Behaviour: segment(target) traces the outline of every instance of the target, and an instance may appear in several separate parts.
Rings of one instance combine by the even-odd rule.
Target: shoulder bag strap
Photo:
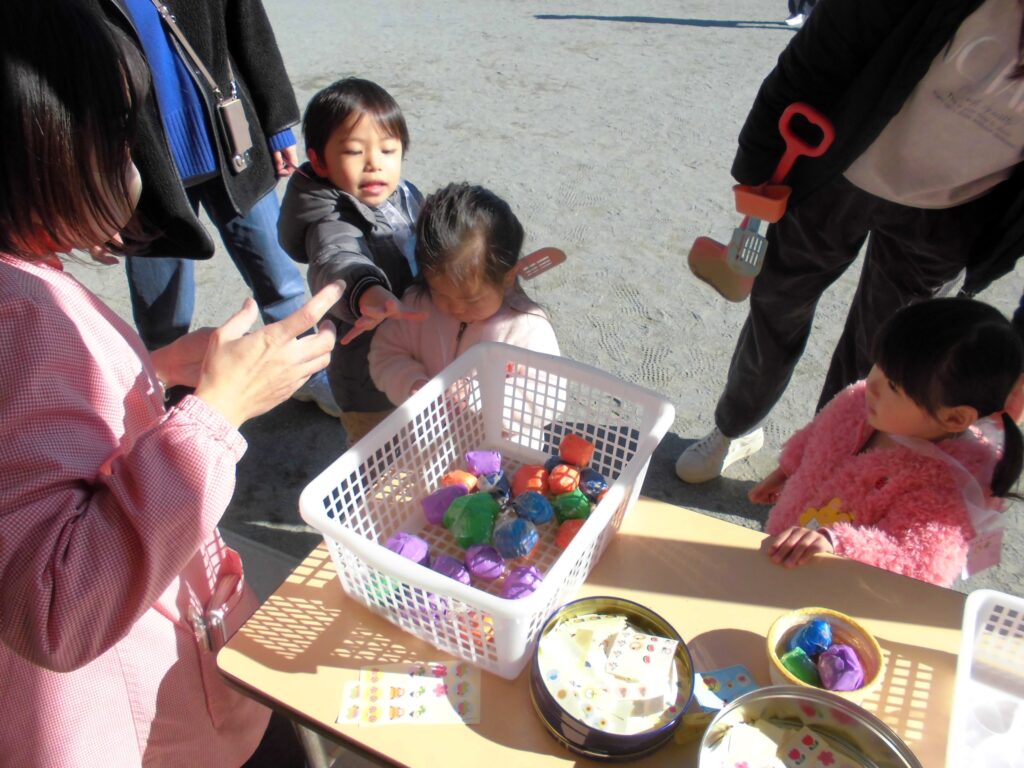
[[[167,26],[168,29],[179,43],[200,74],[207,82],[213,93],[219,101],[224,98],[219,86],[188,41],[177,24],[175,17],[167,5],[159,0],[151,0],[154,6]],[[229,60],[228,70],[231,83],[232,97],[235,93],[235,84],[233,72]]]

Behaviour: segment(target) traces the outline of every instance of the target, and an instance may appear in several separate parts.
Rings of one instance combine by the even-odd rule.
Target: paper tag
[[[361,668],[359,682],[351,681],[343,686],[342,701],[336,723],[364,726],[378,726],[394,724],[478,723],[480,716],[480,671],[463,661],[453,661],[414,664],[393,664]]]
[[[741,665],[735,665],[722,669],[699,673],[695,676],[694,699],[703,711],[716,711],[736,698],[759,687],[747,668]]]
[[[966,579],[975,574],[1000,563],[1003,534],[1002,528],[978,534],[969,544],[966,561],[962,573],[962,578]]]
[[[637,633],[628,628],[616,635],[608,655],[606,671],[620,678],[636,682],[654,685],[663,683],[669,676],[678,642],[667,638]]]

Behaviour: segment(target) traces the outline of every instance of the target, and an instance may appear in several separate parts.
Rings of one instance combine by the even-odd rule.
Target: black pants
[[[871,367],[871,344],[880,325],[900,307],[931,296],[965,269],[969,250],[982,225],[984,198],[951,209],[925,210],[894,204],[863,192],[841,176],[792,208],[780,222],[767,228],[768,247],[763,268],[753,285],[748,316],[735,347],[725,388],[715,410],[715,424],[726,436],[737,437],[758,426],[780,399],[805,348],[817,303],[824,292],[854,261],[866,237],[868,242],[862,273],[818,403],[819,409],[845,386],[865,376]]]

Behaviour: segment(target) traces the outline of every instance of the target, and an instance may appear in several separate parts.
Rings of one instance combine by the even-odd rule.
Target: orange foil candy
[[[561,549],[565,549],[569,544],[586,521],[582,519],[568,519],[559,526],[555,536],[555,544]]]
[[[575,490],[579,487],[580,477],[580,471],[575,467],[562,464],[557,466],[549,473],[548,484],[551,493],[557,495],[569,493]]]
[[[471,473],[461,470],[453,470],[442,477],[441,484],[447,486],[461,484],[465,486],[469,492],[473,492],[478,483],[477,477]]]
[[[523,465],[515,474],[512,481],[512,488],[513,496],[517,496],[528,491],[536,491],[542,494],[548,494],[548,473],[542,465]]]
[[[566,463],[574,465],[578,467],[585,467],[589,465],[591,461],[595,450],[595,446],[583,437],[575,434],[568,434],[562,440],[559,447],[559,455]]]

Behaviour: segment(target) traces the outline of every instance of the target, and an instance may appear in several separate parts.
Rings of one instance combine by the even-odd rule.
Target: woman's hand
[[[198,383],[203,362],[209,346],[209,340],[215,329],[206,327],[184,335],[170,344],[152,352],[151,357],[159,378],[165,387],[180,385],[195,387]]]
[[[783,472],[781,468],[776,468],[775,470],[748,491],[748,498],[751,502],[759,504],[767,504],[772,505],[776,503],[788,476]]]
[[[256,416],[263,414],[290,397],[311,375],[327,366],[336,338],[333,323],[329,320],[320,322],[324,315],[342,296],[344,284],[339,281],[323,288],[304,306],[283,320],[247,334],[258,317],[257,304],[250,298],[246,300],[241,310],[211,334],[194,394],[216,409],[235,427]],[[319,323],[317,333],[298,338],[301,334]]]
[[[820,532],[806,528],[793,526],[774,536],[768,537],[762,542],[761,550],[771,558],[774,563],[782,565],[787,568],[805,564],[817,553],[834,553],[830,539]]]
[[[363,333],[373,329],[389,317],[400,319],[421,321],[426,319],[426,313],[414,311],[394,296],[391,292],[379,285],[373,285],[361,294],[359,300],[359,307],[361,315],[354,324],[353,328],[346,333],[340,341],[341,345],[346,345]]]

